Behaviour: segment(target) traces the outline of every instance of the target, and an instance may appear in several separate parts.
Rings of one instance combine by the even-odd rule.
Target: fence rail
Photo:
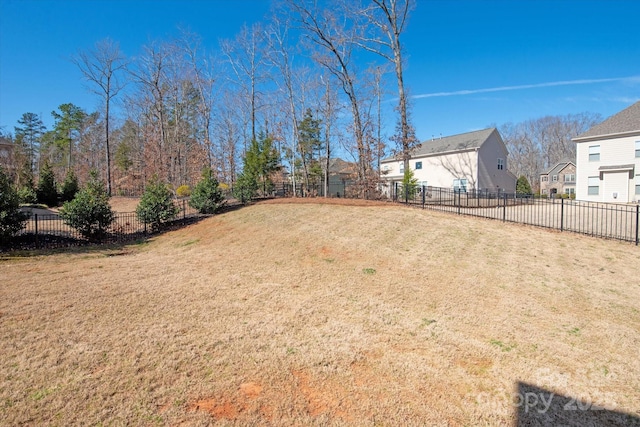
[[[58,214],[33,214],[27,221],[24,228],[11,240],[10,249],[28,249],[55,248],[86,245],[92,243],[75,229],[67,225]],[[150,234],[152,230],[149,225],[139,220],[135,212],[126,212],[124,213],[117,213],[106,234],[100,243],[120,243],[135,240]],[[168,225],[187,222],[207,215],[203,215],[190,206],[187,199],[176,199],[175,203],[179,209],[178,215]]]
[[[640,204],[614,204],[579,201],[567,198],[548,199],[510,193],[479,191],[466,191],[423,186],[411,191],[404,192],[399,184],[392,189],[390,197],[393,201],[429,209],[465,215],[523,224],[630,242],[636,245],[640,245]]]

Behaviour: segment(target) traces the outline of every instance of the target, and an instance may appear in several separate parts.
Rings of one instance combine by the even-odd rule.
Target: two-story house
[[[575,195],[576,179],[576,165],[572,162],[560,162],[550,169],[540,175],[540,194],[552,197],[555,195],[567,194],[568,195]]]
[[[573,139],[576,144],[576,198],[580,200],[621,203],[638,202],[640,198],[640,101],[616,114]]]
[[[517,178],[507,170],[507,149],[497,129],[492,127],[487,129],[434,139],[423,142],[412,151],[409,164],[419,185],[456,189],[464,192],[471,189],[495,192],[515,192]],[[382,178],[386,184],[383,188],[390,189],[395,182],[402,182],[404,173],[404,164],[400,155],[381,160],[381,168]]]

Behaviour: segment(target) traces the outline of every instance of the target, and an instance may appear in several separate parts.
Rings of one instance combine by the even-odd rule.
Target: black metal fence
[[[5,249],[44,249],[86,245],[92,243],[75,229],[67,225],[58,214],[32,214],[21,231],[12,238],[9,245],[5,245]],[[124,213],[116,213],[115,218],[103,239],[99,243],[117,243],[130,241],[145,237],[152,232],[150,225],[139,220],[135,212],[128,212]],[[166,225],[169,227],[176,224],[181,224],[205,216],[190,206],[187,199],[178,199],[174,201],[179,209],[178,214],[174,220]]]
[[[425,186],[415,188],[413,191],[403,191],[401,184],[397,184],[391,189],[390,200],[419,207],[453,213],[460,215],[466,215],[536,226],[564,231],[568,231],[592,236],[627,241],[639,246],[640,240],[639,226],[640,220],[640,204],[616,204],[579,201],[568,198],[536,198],[532,196],[511,193],[483,191],[467,191]]]

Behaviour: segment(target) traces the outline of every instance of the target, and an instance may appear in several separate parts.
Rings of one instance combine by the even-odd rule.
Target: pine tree
[[[58,194],[56,186],[55,177],[52,169],[48,161],[45,160],[43,167],[40,173],[40,177],[36,192],[38,204],[39,202],[49,207],[53,207],[58,206]]]
[[[136,213],[139,220],[152,226],[152,230],[157,231],[165,223],[174,219],[177,215],[179,210],[174,201],[171,193],[165,183],[159,180],[157,176],[154,176],[146,187],[142,197],[136,209]]]
[[[100,241],[107,233],[107,231],[116,217],[109,203],[109,198],[104,183],[98,179],[97,172],[92,170],[90,179],[86,186],[79,191],[72,200],[65,203],[60,213],[61,217],[66,224],[76,229],[86,238],[92,241]]]
[[[224,204],[224,197],[219,187],[219,184],[211,169],[209,167],[203,171],[202,177],[203,179],[197,184],[192,192],[189,202],[190,206],[196,209],[203,214],[212,214],[219,210]]]
[[[21,230],[24,226],[24,224],[28,217],[27,214],[20,212],[19,207],[19,198],[9,179],[0,167],[0,242],[4,242]]]

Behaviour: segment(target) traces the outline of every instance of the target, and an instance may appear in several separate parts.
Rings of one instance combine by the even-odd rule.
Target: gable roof
[[[469,132],[461,134],[424,141],[412,150],[411,155],[413,158],[418,157],[462,151],[467,151],[473,149],[480,148],[493,132],[497,130],[495,127],[481,130]],[[392,156],[381,161],[397,160],[401,158],[401,154]]]
[[[559,173],[559,172],[570,164],[574,166],[575,167],[574,163],[570,161],[566,161],[564,162],[560,162],[551,168],[546,172],[541,173],[541,175],[550,175]]]
[[[640,133],[640,100],[630,106],[597,125],[594,126],[587,131],[572,139],[576,140],[619,134],[636,132]]]

